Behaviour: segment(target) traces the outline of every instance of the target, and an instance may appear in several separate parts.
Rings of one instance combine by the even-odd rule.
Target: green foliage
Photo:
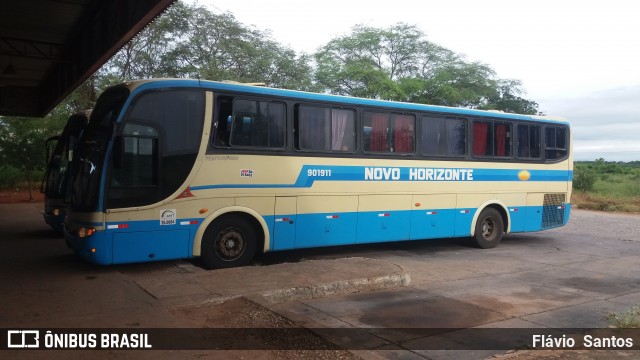
[[[183,42],[190,25],[190,21],[193,21],[195,8],[178,1],[164,13],[124,46],[103,68],[102,75],[108,79],[107,84],[113,84],[128,80],[159,77],[175,77],[180,74],[179,69],[175,67],[176,61],[174,51]]]
[[[578,191],[587,192],[592,190],[595,183],[598,179],[596,173],[591,170],[587,168],[581,167],[577,167],[574,172],[573,183],[573,188]]]
[[[24,180],[22,172],[18,169],[12,166],[8,165],[0,165],[0,189],[13,188],[19,185]]]
[[[631,309],[623,313],[611,313],[607,316],[607,320],[616,328],[640,328],[640,305],[636,305],[631,307]]]
[[[493,78],[495,74],[493,70],[485,64],[477,63],[468,63],[460,60],[435,71],[432,77],[427,80],[426,87],[421,93],[416,95],[411,101],[438,105],[464,107],[475,108],[483,107],[489,97],[495,93],[496,82]]]
[[[292,50],[274,41],[267,32],[257,30],[246,26],[237,21],[231,13],[215,14],[205,7],[176,2],[166,13],[146,28],[116,54],[112,60],[107,64],[104,76],[109,78],[110,83],[137,79],[167,77],[180,77],[199,78],[211,80],[230,80],[242,82],[262,82],[270,86],[301,90],[317,90],[312,81],[312,72],[309,55],[298,55]]]
[[[29,182],[24,171],[13,166],[9,165],[0,165],[0,189],[6,189],[27,188]],[[44,169],[36,169],[30,174],[33,180],[41,179],[44,175]],[[36,181],[32,184],[35,189],[41,184]]]
[[[400,23],[385,29],[374,28],[358,25],[354,27],[351,34],[331,40],[315,54],[316,67],[316,81],[327,91],[336,94],[395,100],[405,100],[415,92],[424,87],[424,77],[421,72],[428,72],[432,68],[438,67],[444,55],[440,55],[437,50],[444,50],[424,40],[424,35],[417,27]],[[451,52],[446,50],[447,55],[454,56]]]
[[[576,162],[574,165],[574,189],[581,192],[574,194],[572,201],[577,204],[579,208],[604,211],[640,212],[640,168],[637,163],[625,163],[607,162],[603,159],[599,159],[593,162]],[[591,182],[595,176],[595,180],[590,188],[584,186],[587,181],[583,175],[587,173]]]
[[[48,121],[42,119],[24,118],[12,117],[14,118],[0,117],[0,163],[5,167],[12,167],[20,171],[29,184],[29,190],[33,190],[35,177],[41,172],[45,165],[45,142],[47,138],[58,133],[61,124],[54,119],[48,119]]]
[[[538,103],[521,98],[523,92],[520,81],[496,79],[494,70],[486,64],[465,61],[463,57],[447,49],[428,41],[425,34],[416,26],[400,23],[387,28],[375,28],[359,25],[354,27],[351,34],[333,39],[315,54],[316,66],[316,81],[325,91],[337,94],[382,99],[423,103],[439,105],[498,110],[531,114],[537,114]]]
[[[522,84],[519,80],[508,79],[504,80],[498,80],[496,91],[488,96],[486,104],[480,107],[481,109],[492,110],[498,110],[511,113],[528,114],[538,114],[538,103],[521,97],[524,92],[522,88]]]

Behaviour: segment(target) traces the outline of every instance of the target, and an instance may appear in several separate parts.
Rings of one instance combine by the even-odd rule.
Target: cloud
[[[623,161],[640,160],[640,109],[640,85],[631,87],[616,88],[599,91],[577,97],[558,98],[546,99],[539,102],[541,111],[551,115],[556,115],[567,119],[571,122],[574,139],[574,149],[577,160],[585,160],[600,157],[613,161]]]

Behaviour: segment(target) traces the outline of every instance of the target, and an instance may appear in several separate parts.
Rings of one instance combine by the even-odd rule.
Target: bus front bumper
[[[59,233],[64,233],[63,225],[66,214],[64,211],[59,211],[58,215],[54,215],[54,214],[49,212],[43,211],[43,216],[45,223],[49,225],[52,229]]]
[[[112,264],[112,255],[111,242],[105,231],[95,231],[92,235],[78,236],[78,230],[70,230],[65,227],[65,240],[68,246],[79,256],[85,260],[92,263],[102,265],[108,265]]]

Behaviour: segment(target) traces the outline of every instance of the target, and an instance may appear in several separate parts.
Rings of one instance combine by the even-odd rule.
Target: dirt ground
[[[243,298],[239,298],[219,304],[185,308],[173,311],[174,315],[194,328],[243,328],[247,329],[256,328],[266,329],[271,328],[300,328],[295,323],[281,316],[250,300]],[[348,351],[339,349],[338,347],[309,331],[309,332],[295,333],[299,336],[283,338],[271,335],[267,332],[261,332],[251,337],[245,337],[241,339],[227,338],[219,341],[230,344],[240,341],[244,345],[260,347],[264,344],[277,348],[303,348],[326,349],[324,350],[267,350],[261,351],[249,350],[245,351],[239,350],[226,351],[226,355],[231,357],[269,359],[310,359],[355,360],[360,358]]]
[[[39,189],[35,190],[32,190],[32,194],[33,200],[30,200],[29,193],[28,189],[21,188],[17,189],[0,189],[0,203],[13,203],[36,202],[44,202],[44,195]]]

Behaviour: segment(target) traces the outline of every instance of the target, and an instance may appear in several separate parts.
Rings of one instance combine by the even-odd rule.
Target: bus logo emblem
[[[7,335],[7,348],[39,348],[39,330],[8,330]]]

